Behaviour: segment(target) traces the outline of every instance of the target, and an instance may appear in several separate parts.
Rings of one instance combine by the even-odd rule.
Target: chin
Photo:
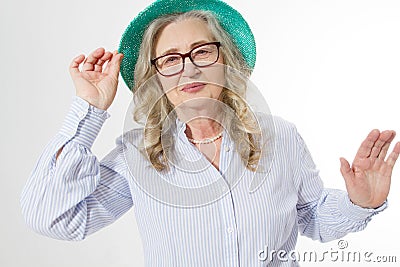
[[[217,111],[221,107],[221,103],[217,97],[210,97],[210,95],[199,95],[195,96],[189,97],[179,102],[179,104],[175,107],[176,113],[177,111],[179,117],[185,121],[188,121],[200,117],[206,117],[215,119],[219,116]]]

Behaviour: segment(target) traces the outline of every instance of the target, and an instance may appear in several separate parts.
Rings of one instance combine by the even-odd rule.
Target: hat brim
[[[204,10],[212,12],[216,17],[222,26],[232,38],[235,43],[242,54],[249,68],[253,70],[256,59],[256,47],[253,34],[248,24],[239,12],[224,2],[219,0],[160,0],[154,2],[138,14],[131,22],[123,34],[121,39],[118,51],[124,55],[121,65],[121,75],[124,81],[131,91],[134,87],[134,73],[135,67],[138,57],[143,35],[149,24],[158,17],[169,14],[187,12],[193,10]]]

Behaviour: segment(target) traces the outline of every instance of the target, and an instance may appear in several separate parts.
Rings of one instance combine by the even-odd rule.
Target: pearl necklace
[[[197,140],[190,138],[188,138],[189,141],[195,144],[208,144],[214,142],[223,136],[222,135],[223,132],[222,132],[220,133],[216,136],[211,138],[207,138],[202,140]]]

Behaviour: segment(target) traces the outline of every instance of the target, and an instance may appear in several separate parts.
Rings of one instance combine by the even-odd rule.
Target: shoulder
[[[144,128],[136,128],[138,129],[133,129],[128,131],[124,133],[116,139],[116,144],[119,145],[128,146],[132,146],[139,148],[143,142],[144,130]]]
[[[128,165],[127,161],[130,157],[134,158],[136,162],[144,158],[141,156],[140,149],[142,142],[143,131],[138,129],[134,129],[124,133],[116,139],[116,147],[105,156],[101,161],[101,165],[105,166],[118,172],[124,176],[127,175],[126,169]]]
[[[279,116],[264,113],[258,112],[259,113],[255,113],[259,126],[263,134],[267,134],[271,135],[272,134],[278,138],[285,138],[296,137],[298,134],[297,129],[294,123],[287,120]]]
[[[302,150],[305,145],[302,138],[298,132],[296,127],[294,123],[287,120],[281,117],[268,114],[259,113],[257,116],[258,122],[261,129],[262,137],[261,142],[264,146],[273,147],[274,152],[278,154],[282,157],[288,159],[297,157]]]

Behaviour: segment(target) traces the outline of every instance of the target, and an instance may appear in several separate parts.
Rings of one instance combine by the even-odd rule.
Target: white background
[[[303,0],[246,1],[230,0],[229,3],[240,11],[252,27],[258,46],[258,57],[252,80],[263,94],[273,113],[295,123],[306,142],[319,169],[326,186],[344,189],[344,183],[339,171],[339,157],[353,158],[360,143],[372,128],[393,129],[400,133],[399,91],[400,87],[400,1],[344,0],[329,1]],[[72,58],[81,53],[87,53],[100,46],[112,51],[118,48],[120,37],[132,18],[151,1],[117,1],[87,0],[53,1],[47,0],[25,1],[1,0],[0,5],[0,68],[2,137],[0,141],[1,157],[0,220],[0,267],[29,266],[34,267],[61,266],[143,266],[142,247],[133,212],[129,212],[115,223],[81,242],[69,242],[54,240],[38,235],[24,225],[19,203],[19,196],[31,170],[45,145],[59,129],[75,92],[68,73],[68,66]],[[365,231],[348,235],[349,251],[368,251],[378,255],[396,256],[400,263],[399,241],[400,231],[398,224],[400,205],[400,162],[394,170],[388,209],[374,218]],[[130,101],[131,94],[121,79],[116,99],[109,111],[112,116],[106,123],[92,150],[101,158],[114,146],[114,140],[122,132],[125,113]],[[337,241],[324,244],[299,237],[297,251],[337,251]],[[396,266],[396,264],[348,264],[339,262],[339,266]],[[334,263],[326,261],[321,264],[303,262],[302,266],[328,266]]]

